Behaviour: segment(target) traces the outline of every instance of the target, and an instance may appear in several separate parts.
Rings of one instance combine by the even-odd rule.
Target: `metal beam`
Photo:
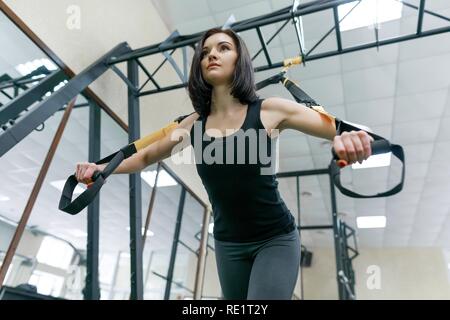
[[[87,243],[87,257],[86,284],[84,292],[83,292],[85,300],[100,300],[99,271],[99,219],[100,197],[100,192],[89,205],[87,209],[87,231],[88,236]],[[89,101],[90,105],[89,116],[89,149],[88,162],[94,162],[100,158],[101,132],[101,114],[100,109],[93,101]]]
[[[129,196],[130,206],[130,252],[131,292],[130,299],[139,300],[143,300],[143,266],[142,227],[142,189],[140,173],[134,173],[129,175],[129,184],[130,192]],[[129,144],[140,138],[140,121],[139,98],[134,91],[128,86],[128,106],[129,132]],[[135,59],[128,62],[127,70],[128,72],[128,79],[136,89],[139,85],[139,79],[138,64]]]
[[[92,82],[109,69],[109,67],[105,62],[109,57],[131,51],[129,47],[126,43],[121,43],[93,63],[72,79],[63,87],[39,103],[25,115],[18,120],[15,124],[4,132],[0,134],[0,157],[12,148],[38,126],[45,121],[65,104],[75,97],[86,88]]]
[[[339,5],[355,1],[356,0],[334,0],[324,3],[318,1],[314,1],[299,5],[298,9],[293,13],[290,12],[291,6],[287,7],[286,10],[280,12],[272,15],[266,15],[250,19],[250,21],[245,21],[234,23],[231,27],[231,29],[237,32],[241,32],[253,29],[254,28],[276,23],[281,21],[290,20],[293,16],[297,17],[301,15],[306,15],[332,8]],[[110,64],[114,64],[137,58],[154,54],[173,49],[180,48],[184,46],[193,46],[199,41],[203,33],[203,31],[195,34],[187,36],[179,36],[174,38],[171,42],[167,43],[166,41],[134,50],[131,52],[110,60]]]
[[[295,171],[276,173],[277,178],[297,177],[302,176],[316,175],[325,174],[329,174],[329,170],[327,169],[315,169],[311,170],[307,170]],[[330,157],[331,159],[331,154]]]
[[[39,83],[21,94],[6,104],[0,111],[0,124],[6,123],[8,121],[15,118],[23,111],[37,101],[42,98],[45,94],[51,90],[62,81],[66,79],[66,77],[63,71],[55,71],[47,77],[39,81]]]

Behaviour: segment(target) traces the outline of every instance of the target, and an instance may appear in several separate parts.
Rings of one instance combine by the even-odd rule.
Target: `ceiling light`
[[[340,30],[343,31],[369,26],[378,25],[384,22],[400,19],[402,15],[402,9],[403,5],[401,2],[394,0],[362,0],[358,5],[356,1],[338,6],[339,21],[356,5],[355,9],[345,17],[340,24]]]
[[[11,199],[9,197],[2,195],[0,195],[0,201],[8,201]]]
[[[352,169],[362,169],[367,168],[382,167],[389,166],[391,161],[391,152],[387,153],[386,153],[374,155],[370,156],[367,160],[364,160],[361,164],[357,163],[352,164]]]
[[[87,233],[83,231],[76,229],[68,229],[66,232],[70,234],[72,236],[76,237],[83,238],[87,237]]]
[[[149,229],[147,231],[147,237],[151,237],[154,236],[154,232]],[[141,235],[142,233],[143,235],[145,231],[145,227],[142,227]],[[130,231],[130,227],[127,227],[126,230],[129,231]]]
[[[357,227],[361,229],[364,228],[384,228],[386,225],[386,216],[365,216],[361,217],[357,217]]]
[[[27,75],[38,68],[42,66],[45,66],[48,70],[52,71],[57,69],[57,66],[47,58],[42,58],[44,59],[36,59],[16,66],[15,69],[23,76]]]
[[[158,177],[158,181],[157,185],[158,187],[171,186],[177,185],[177,182],[164,170],[160,170],[159,176]],[[156,170],[151,170],[153,171],[145,171],[141,172],[141,177],[146,183],[152,187],[154,186],[154,182],[156,177]]]
[[[64,180],[56,180],[58,181],[54,181],[50,182],[50,184],[61,192],[62,192],[66,181]],[[87,188],[81,187],[78,185],[77,185],[73,193],[75,196],[75,194],[79,194],[83,193],[86,189]]]

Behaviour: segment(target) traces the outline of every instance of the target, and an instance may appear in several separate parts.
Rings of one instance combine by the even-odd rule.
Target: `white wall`
[[[450,299],[450,285],[447,266],[441,248],[359,248],[360,255],[355,258],[353,265],[356,277],[356,295],[358,300],[377,299]],[[308,248],[313,254],[312,266],[304,269],[304,299],[338,299],[337,291],[334,248]],[[371,266],[378,266],[379,274],[372,273]],[[379,275],[379,290],[373,277]]]
[[[5,0],[5,2],[50,49],[70,68],[77,74],[95,60],[118,44],[125,41],[134,49],[158,43],[166,39],[172,31],[167,29],[150,0],[135,0],[131,1],[121,0],[100,1],[78,0],[41,0],[37,1],[17,0]],[[141,136],[163,127],[180,115],[187,114],[194,111],[184,89],[164,93],[141,98]],[[125,84],[114,72],[108,71],[102,76],[89,87],[127,124],[127,88]],[[195,170],[195,165],[175,165],[168,159],[168,164],[173,170],[199,197],[208,202],[207,195]],[[158,72],[157,79],[164,85],[173,84],[177,76],[167,62],[164,67]],[[72,11],[67,10],[74,5],[80,13],[80,29],[69,29],[68,22],[73,22],[74,15]],[[152,58],[143,58],[142,61],[151,72],[163,60],[162,55]],[[126,75],[126,63],[117,65]],[[173,55],[181,66],[181,53]],[[146,79],[141,72],[141,84]]]

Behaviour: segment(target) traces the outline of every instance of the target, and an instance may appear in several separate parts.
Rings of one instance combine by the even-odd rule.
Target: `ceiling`
[[[427,246],[448,247],[450,239],[450,163],[447,159],[450,154],[450,76],[450,33],[429,37],[309,62],[290,71],[290,77],[330,112],[341,118],[368,126],[375,132],[404,147],[406,155],[406,178],[404,190],[399,194],[388,198],[367,200],[356,200],[337,194],[337,203],[339,215],[353,228],[357,216],[382,215],[387,216],[387,227],[382,229],[357,229],[359,247],[408,247]],[[85,246],[86,236],[74,236],[74,230],[86,231],[86,213],[69,217],[58,210],[59,191],[49,185],[49,181],[66,179],[78,161],[86,161],[88,140],[88,108],[74,110],[42,189],[29,223],[68,239],[81,248]],[[45,131],[33,133],[0,159],[0,193],[10,197],[11,201],[0,201],[0,215],[18,221],[62,114],[58,113],[45,122]],[[292,1],[210,0],[152,0],[169,28],[187,34],[222,25],[232,13],[237,21],[257,16],[290,5]],[[101,250],[128,250],[128,177],[115,175],[110,178],[101,195]],[[322,140],[291,130],[283,133],[280,139],[280,172],[326,168],[330,160],[330,145]],[[309,176],[300,179],[300,192],[308,192],[300,196],[300,218],[302,225],[331,224],[329,181],[326,176]],[[150,228],[156,235],[149,240],[150,248],[166,250],[171,247],[180,189],[176,187],[161,187],[158,192],[157,204]],[[0,74],[12,71],[16,64],[45,56],[0,15],[0,42],[5,50],[0,51]],[[395,161],[391,168],[366,169],[345,173],[344,180],[358,190],[364,192],[380,191],[396,183],[400,167]],[[332,27],[332,16],[323,13],[307,16],[303,21],[307,50]],[[127,144],[127,135],[115,124],[103,114],[102,121],[102,157]],[[417,17],[414,9],[403,8],[402,20],[381,24],[380,39],[409,33],[414,30]],[[298,44],[289,24],[280,37],[269,46],[272,60],[277,61],[298,54]],[[187,202],[187,216],[182,225],[187,234],[194,235],[200,228],[202,212],[197,203],[190,198]],[[298,218],[295,178],[280,179],[280,191],[292,213]],[[333,244],[330,230],[302,232],[303,243],[309,246],[329,246]],[[374,31],[366,28],[343,32],[343,46],[359,44],[374,40]],[[450,1],[427,1],[427,9],[450,17]],[[281,86],[273,86],[260,91],[262,97],[279,96],[291,98]],[[424,30],[445,25],[445,21],[424,15]],[[241,33],[253,54],[258,48],[256,34]],[[335,39],[333,34],[317,48],[317,53],[335,48]],[[143,216],[147,210],[151,188],[143,181]],[[278,71],[272,70],[255,75],[258,81]],[[187,235],[186,240],[194,249],[199,245]],[[263,63],[261,54],[254,65]],[[262,28],[269,35],[274,28]],[[410,0],[415,6],[420,1]]]

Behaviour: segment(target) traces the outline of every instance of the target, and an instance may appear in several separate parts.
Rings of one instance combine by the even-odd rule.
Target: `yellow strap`
[[[326,111],[325,110],[322,106],[311,106],[311,108],[322,115],[332,123],[335,128],[336,128],[335,117],[336,119],[336,117],[330,114]]]
[[[148,135],[134,142],[137,151],[138,151],[155,142],[161,139],[167,135],[172,131],[178,126],[178,122],[173,122],[163,128]]]

